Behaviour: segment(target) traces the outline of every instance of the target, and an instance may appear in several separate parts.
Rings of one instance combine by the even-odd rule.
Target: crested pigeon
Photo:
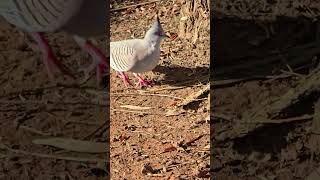
[[[153,70],[159,62],[160,56],[160,43],[164,38],[168,37],[165,33],[161,26],[160,21],[158,15],[156,15],[156,19],[152,26],[146,33],[144,39],[132,39],[120,41],[112,42],[110,44],[110,64],[111,68],[115,70],[122,79],[125,86],[132,85],[127,76],[124,72],[133,72],[133,75],[138,79],[140,87],[148,86],[152,85],[151,81],[144,79],[141,74],[142,73]]]
[[[84,0],[0,0],[0,16],[2,16],[10,23],[30,33],[34,40],[36,41],[42,52],[45,65],[50,79],[53,80],[52,68],[56,68],[74,78],[74,76],[67,70],[63,66],[55,57],[51,48],[43,33],[48,32],[54,32],[58,30],[61,30],[73,35],[73,37],[77,44],[85,51],[91,55],[97,65],[97,78],[100,78],[101,74],[107,67],[107,61],[102,51],[89,42],[87,39],[93,36],[103,35],[106,33],[105,28],[107,12],[106,13],[107,4],[105,0],[96,0],[92,1]]]

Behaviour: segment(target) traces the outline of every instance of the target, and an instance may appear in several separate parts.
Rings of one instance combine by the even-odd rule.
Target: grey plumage
[[[0,14],[9,22],[29,32],[41,32],[54,31],[60,28],[66,24],[73,16],[79,12],[81,5],[82,7],[83,0],[1,0],[0,7]]]
[[[139,80],[140,85],[144,86],[147,82],[138,74],[145,72],[150,71],[155,68],[159,61],[160,57],[160,46],[161,40],[165,37],[167,37],[164,32],[160,23],[158,16],[156,16],[156,19],[152,26],[146,33],[144,39],[133,39],[121,41],[113,42],[110,43],[110,66],[115,70],[120,73],[126,85],[131,83],[127,81],[126,75],[123,73],[129,71],[134,73],[134,74]]]
[[[72,34],[77,43],[95,59],[96,63],[103,66],[106,66],[106,59],[100,50],[92,45],[87,39],[94,36],[106,35],[107,11],[107,4],[106,0],[92,0],[94,1],[86,0],[0,0],[0,15],[4,17],[9,22],[30,33],[41,49],[44,56],[44,61],[50,77],[52,78],[51,65],[55,66],[64,72],[68,72],[62,69],[62,65],[55,59],[47,41],[42,34],[42,32],[53,32],[59,30],[65,31],[70,34]]]

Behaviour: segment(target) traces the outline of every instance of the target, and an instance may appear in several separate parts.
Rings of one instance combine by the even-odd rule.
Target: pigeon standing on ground
[[[163,39],[167,36],[161,26],[160,21],[156,14],[156,20],[153,24],[151,28],[147,31],[143,39],[133,39],[121,41],[113,42],[110,43],[110,65],[118,74],[122,79],[126,87],[131,84],[125,72],[133,72],[133,75],[138,79],[140,87],[152,85],[151,81],[145,79],[141,76],[141,72],[142,73],[153,70],[159,62],[160,56],[160,44]]]
[[[73,35],[73,37],[79,46],[85,51],[91,55],[97,65],[97,78],[101,79],[101,73],[105,72],[107,65],[107,59],[101,51],[86,39],[95,36],[106,35],[106,28],[107,4],[105,0],[95,0],[91,1],[87,0],[0,0],[0,16],[2,16],[10,23],[30,33],[30,34],[37,43],[41,50],[43,55],[43,59],[50,79],[53,80],[53,68],[57,68],[64,73],[74,78],[74,76],[56,59],[50,46],[43,33],[46,32],[53,32],[59,30],[61,30]]]

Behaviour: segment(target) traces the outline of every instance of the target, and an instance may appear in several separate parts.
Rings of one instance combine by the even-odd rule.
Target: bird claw
[[[155,83],[151,80],[147,80],[139,79],[139,83],[138,81],[137,86],[141,87],[139,88],[148,87],[152,87],[154,84]]]
[[[147,87],[152,87],[154,84],[155,83],[151,80],[147,80],[142,77],[139,73],[133,73],[133,75],[137,78],[139,82],[138,82],[137,86],[140,86],[140,88]]]
[[[129,86],[133,86],[129,79],[127,78],[122,78],[124,84],[126,88],[131,87]]]
[[[126,88],[127,87],[128,88],[130,86],[132,86],[132,84],[128,78],[128,76],[123,72],[117,72],[118,75],[122,80]]]

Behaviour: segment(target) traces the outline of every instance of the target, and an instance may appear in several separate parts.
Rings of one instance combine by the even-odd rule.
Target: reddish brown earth
[[[202,100],[191,103],[185,108],[185,112],[179,115],[165,116],[169,109],[174,109],[177,104],[184,101],[187,96],[194,94],[205,87],[208,82],[209,68],[209,34],[207,30],[207,36],[202,38],[200,42],[194,46],[189,41],[179,37],[174,40],[166,39],[161,46],[161,58],[160,63],[154,71],[144,74],[147,78],[155,80],[156,84],[151,88],[141,90],[135,87],[125,88],[120,78],[117,77],[115,72],[111,70],[111,175],[112,179],[209,179],[209,122],[205,119],[209,115],[208,102],[208,92],[203,95]],[[155,4],[147,4],[134,9],[128,9],[124,11],[111,13],[111,41],[133,38],[141,38],[153,22],[156,9]],[[169,33],[178,33],[178,27],[180,18],[179,14],[181,6],[178,2],[164,1],[158,5],[162,11],[160,15],[160,20],[165,31]],[[124,105],[139,106],[139,110],[123,108]],[[130,78],[134,84],[138,81],[129,73]],[[131,5],[115,4],[114,8]]]

